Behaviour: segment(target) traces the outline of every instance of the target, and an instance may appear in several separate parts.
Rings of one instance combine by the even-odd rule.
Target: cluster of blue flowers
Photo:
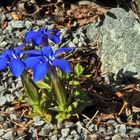
[[[25,42],[19,46],[15,48],[9,50],[5,50],[2,55],[1,53],[0,60],[0,70],[3,70],[8,66],[15,77],[19,77],[24,71],[24,69],[32,69],[33,71],[33,80],[36,82],[43,79],[46,74],[51,70],[51,67],[57,67],[61,70],[66,73],[70,73],[70,68],[69,63],[67,60],[58,58],[58,54],[62,53],[63,52],[67,52],[72,50],[74,49],[69,47],[65,48],[61,48],[57,50],[54,52],[51,45],[50,47],[48,44],[48,39],[57,44],[60,42],[60,31],[58,30],[51,30],[45,29],[41,29],[37,31],[30,31],[26,33],[25,38]],[[25,50],[22,48],[29,43],[31,42],[36,46],[42,46],[35,50]]]

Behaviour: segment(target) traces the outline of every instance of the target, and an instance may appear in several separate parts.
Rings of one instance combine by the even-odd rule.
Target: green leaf
[[[69,84],[75,86],[79,85],[80,83],[81,82],[77,81],[73,80],[75,81],[69,81]]]
[[[90,78],[91,76],[91,74],[87,75],[85,75],[86,78]]]
[[[77,64],[76,65],[74,71],[78,78],[81,74],[82,74],[84,69],[83,68],[79,63]]]
[[[46,89],[51,90],[51,86],[50,86],[46,83],[42,81],[39,81],[35,83],[40,89]]]
[[[70,106],[69,104],[67,111],[69,113],[73,111],[77,108],[78,104],[78,101],[73,102]]]
[[[26,94],[29,99],[29,101],[33,106],[35,104],[36,105],[40,103],[40,97],[38,92],[38,88],[36,86],[26,73],[25,73],[23,74],[22,74],[21,78],[23,83],[24,89]]]
[[[57,112],[61,112],[61,108],[60,110],[59,106],[53,106],[55,107],[50,107],[49,110],[56,111]]]
[[[65,120],[70,118],[71,116],[71,114],[67,113],[60,113],[58,114],[57,114],[55,118],[56,118],[57,122],[61,122]]]

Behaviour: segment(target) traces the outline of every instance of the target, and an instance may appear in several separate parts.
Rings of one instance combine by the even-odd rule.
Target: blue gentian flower
[[[43,44],[49,39],[55,43],[56,44],[58,44],[60,41],[60,37],[59,39],[60,35],[60,31],[58,30],[51,30],[45,29],[41,29],[38,31],[30,31],[26,33],[25,37],[26,41],[29,41],[27,42],[31,41],[34,43],[32,44],[39,46]]]
[[[69,47],[65,48],[61,48],[57,50],[54,53],[52,48],[51,46],[47,46],[43,48],[39,51],[35,50],[26,51],[23,53],[29,53],[30,55],[23,60],[26,65],[27,68],[32,68],[33,70],[33,77],[35,82],[36,82],[43,79],[45,75],[49,72],[51,72],[51,67],[57,67],[61,70],[66,73],[70,73],[70,66],[68,60],[58,58],[58,54],[59,54],[63,52],[67,52],[72,50],[74,49]]]
[[[26,42],[16,48],[9,50],[5,50],[1,56],[0,57],[0,70],[4,70],[5,69],[8,64],[10,69],[10,70],[13,74],[15,77],[19,77],[23,72],[25,67],[25,65],[20,58],[21,50],[20,50],[26,43]]]

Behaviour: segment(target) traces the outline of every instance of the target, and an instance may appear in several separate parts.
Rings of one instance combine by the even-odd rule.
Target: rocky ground
[[[90,114],[90,117],[82,115],[80,115],[80,118],[75,121],[70,121],[54,125],[46,123],[38,116],[34,116],[33,120],[20,114],[20,108],[26,112],[29,106],[23,103],[23,107],[14,106],[17,100],[21,98],[23,94],[22,84],[20,79],[15,79],[9,71],[5,70],[0,73],[0,139],[9,140],[33,140],[31,139],[43,140],[47,139],[54,140],[120,140],[140,140],[140,112],[137,108],[137,112],[133,112],[128,118],[124,117],[123,114],[119,117],[115,114],[113,115],[114,112],[107,114],[97,110]],[[93,51],[97,50],[96,52],[102,63],[101,69],[102,73],[102,77],[106,80],[104,81],[113,88],[113,95],[117,88],[123,88],[128,84],[134,84],[138,87],[135,89],[139,91],[139,89],[140,67],[139,57],[140,51],[140,46],[139,48],[140,41],[139,37],[140,31],[140,24],[135,16],[132,11],[128,12],[121,8],[113,8],[109,10],[110,15],[105,14],[103,18],[98,18],[97,21],[93,20],[93,22],[88,24],[77,28],[77,21],[73,22],[72,28],[65,26],[61,27],[57,24],[61,31],[61,35],[62,43],[61,43],[55,47],[62,47],[67,45],[73,47],[77,48],[80,50],[84,49],[85,50],[91,49]],[[54,28],[57,25],[52,21],[51,17],[45,16],[43,18],[21,17],[15,12],[17,8],[10,10],[6,10],[1,7],[0,10],[1,14],[0,15],[0,52],[2,52],[6,49],[14,47],[22,43],[24,34],[28,31],[33,29],[36,30],[42,27],[46,27],[50,29]],[[113,73],[115,77],[112,82],[109,76]],[[127,78],[118,79],[125,73],[126,73]],[[131,77],[135,74],[134,80],[130,79],[129,76]],[[140,97],[137,101],[140,102]],[[121,106],[123,100],[118,100],[121,101]],[[129,82],[124,81],[127,79]],[[91,107],[89,110],[91,111]]]

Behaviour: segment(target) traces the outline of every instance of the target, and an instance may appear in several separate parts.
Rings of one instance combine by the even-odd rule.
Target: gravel
[[[70,129],[68,128],[63,129],[61,131],[62,137],[65,137],[69,135],[70,131]]]
[[[22,97],[22,84],[20,79],[16,80],[11,76],[10,76],[5,72],[1,72],[3,78],[2,79],[0,85],[0,110],[5,112],[9,115],[0,114],[0,122],[3,123],[3,127],[0,130],[0,139],[5,139],[10,140],[15,139],[20,140],[25,139],[36,139],[38,133],[41,140],[45,138],[52,140],[86,140],[84,139],[91,140],[96,140],[101,139],[110,140],[108,139],[116,140],[127,139],[129,135],[129,137],[138,139],[140,136],[140,128],[127,127],[127,124],[121,124],[114,120],[109,120],[105,122],[106,126],[98,126],[95,122],[90,122],[86,119],[82,120],[81,125],[84,127],[82,128],[78,126],[72,122],[62,123],[58,123],[57,126],[58,130],[56,130],[49,124],[44,122],[38,115],[33,118],[34,123],[27,127],[27,132],[22,132],[24,133],[15,135],[16,131],[12,129],[19,127],[8,120],[16,121],[19,123],[26,124],[31,119],[27,118],[22,118],[17,115],[14,107],[10,107],[13,101],[18,98]],[[47,18],[40,20],[32,21],[34,20],[30,19],[24,21],[16,20],[12,20],[11,15],[2,13],[0,16],[0,23],[7,20],[8,26],[4,29],[0,29],[0,49],[3,50],[12,46],[15,47],[19,42],[22,43],[22,40],[18,30],[24,35],[28,30],[34,29],[38,29],[43,26],[45,26],[51,29],[55,26],[52,24],[45,25],[47,22]],[[96,25],[90,24],[83,28],[79,28],[71,33],[67,28],[61,30],[62,34],[61,35],[61,40],[63,37],[65,41],[59,46],[63,46],[78,47],[87,47],[87,44],[92,42],[94,44],[94,42],[98,32],[98,28],[94,28],[94,30],[91,30],[91,26],[93,27]],[[134,24],[130,21],[127,28],[128,30]],[[89,32],[85,32],[85,28],[89,28]],[[93,134],[87,134],[87,131],[90,131]],[[117,30],[121,30],[122,28],[117,27]],[[135,29],[137,29],[137,25],[135,25]],[[107,28],[113,28],[112,26]],[[73,24],[76,26],[76,23]],[[69,32],[71,35],[69,36]],[[118,32],[118,36],[120,35]],[[110,25],[105,25],[108,26]]]
[[[3,139],[6,140],[14,140],[15,136],[14,138],[14,131],[10,130],[12,131],[9,131],[2,136]]]
[[[26,30],[27,28],[28,30],[32,28],[32,22],[28,20],[26,20],[25,23]]]
[[[12,20],[11,22],[11,26],[16,29],[20,29],[25,28],[25,24],[24,21],[16,21]]]

